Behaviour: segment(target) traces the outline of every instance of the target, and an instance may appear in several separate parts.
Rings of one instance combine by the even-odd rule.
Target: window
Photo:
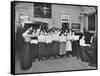
[[[88,30],[91,31],[95,31],[95,14],[88,16]]]

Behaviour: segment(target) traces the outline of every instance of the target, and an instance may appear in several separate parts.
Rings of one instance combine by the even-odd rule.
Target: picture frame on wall
[[[97,32],[91,34],[91,32],[87,31],[84,32],[84,29],[88,29],[90,26],[86,25],[88,21],[87,17],[92,14],[96,14],[95,18],[96,19],[92,19],[93,22],[95,20],[95,27],[97,28],[98,26],[96,22],[98,21],[97,17],[98,17],[97,11],[98,11],[97,6],[89,5],[66,4],[60,3],[37,2],[22,1],[11,1],[11,74],[15,75],[26,74],[35,74],[44,73],[63,72],[77,71],[90,70],[97,70],[98,68],[98,55],[97,57],[98,51],[97,47],[98,45],[98,30],[94,30]],[[93,30],[95,28],[91,26]],[[90,23],[91,25],[91,20]]]
[[[69,15],[64,15],[62,14],[60,18],[62,19],[60,19],[61,21],[59,22],[65,23],[69,23]]]
[[[34,3],[34,17],[41,18],[51,18],[51,14],[52,12],[51,9],[52,11],[51,4],[47,3],[46,3]]]
[[[71,27],[72,29],[72,30],[76,31],[80,31],[80,27],[81,27],[80,23],[72,23]]]

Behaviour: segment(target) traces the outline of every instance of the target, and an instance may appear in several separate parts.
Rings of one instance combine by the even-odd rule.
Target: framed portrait
[[[98,48],[97,50],[98,42],[97,44],[98,31],[96,30],[95,29],[96,33],[90,34],[83,31],[84,29],[95,30],[94,26],[98,27],[97,23],[97,18],[98,16],[97,11],[97,6],[83,5],[75,5],[59,3],[54,3],[38,2],[18,1],[11,1],[11,74],[15,75],[24,74],[46,73],[59,72],[81,71],[84,70],[97,70],[98,68],[97,59]],[[73,29],[69,29],[69,24],[72,23],[71,28]],[[87,19],[88,16],[94,14],[97,16],[91,16]],[[81,13],[82,14],[82,18],[80,18]],[[88,28],[88,25],[85,24],[90,24]],[[71,30],[75,30],[74,32]],[[95,21],[95,23],[92,22]],[[76,32],[79,31],[79,33]]]
[[[61,20],[60,18],[61,21],[59,22],[65,23],[69,23],[69,15],[61,15]]]
[[[41,18],[51,18],[51,11],[52,13],[51,9],[52,11],[51,4],[47,3],[46,3],[34,3],[34,17]]]
[[[81,27],[80,23],[72,23],[71,27],[72,29],[72,30],[76,31],[80,31],[80,25]]]

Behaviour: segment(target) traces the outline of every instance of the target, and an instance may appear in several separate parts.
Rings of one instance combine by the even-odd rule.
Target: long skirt
[[[60,42],[60,46],[59,55],[65,55],[66,53],[66,42]]]
[[[42,59],[45,55],[45,43],[43,42],[39,42],[38,45],[38,53],[39,59]]]
[[[94,47],[91,46],[91,47],[87,47],[83,49],[87,49],[86,54],[88,57],[89,60],[88,61],[91,64],[97,65],[97,62],[96,62],[97,61],[97,58],[95,57],[95,52],[97,51],[94,49]],[[95,52],[94,51],[95,51]]]
[[[88,53],[88,50],[90,50],[89,47],[85,46],[80,46],[81,56],[82,61],[89,61],[90,59],[90,57]]]
[[[24,42],[24,40],[21,36],[20,38],[16,38],[15,43],[15,47],[16,51],[15,52],[19,55],[21,52],[23,48]]]
[[[72,56],[74,57],[75,56],[79,58],[81,53],[80,54],[79,48],[78,41],[73,41],[72,44]]]
[[[59,42],[57,41],[53,41],[52,44],[52,55],[59,55]]]
[[[24,43],[23,49],[21,53],[21,69],[26,70],[30,68],[31,66],[32,68],[32,53],[30,49],[30,43],[26,42],[27,43]]]
[[[30,48],[32,52],[32,58],[33,62],[37,57],[38,59],[38,45],[36,44],[31,44],[31,47]]]
[[[46,44],[45,48],[46,47],[45,53],[45,57],[49,57],[52,56],[52,45],[53,44],[50,43]]]

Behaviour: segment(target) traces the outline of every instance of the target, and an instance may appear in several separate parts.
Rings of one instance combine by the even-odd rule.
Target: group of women
[[[22,39],[22,40],[24,44],[22,44],[23,46],[19,48],[21,49],[21,69],[28,69],[32,66],[32,62],[36,62],[35,61],[37,58],[40,62],[40,60],[45,60],[53,58],[54,59],[59,57],[60,58],[67,56],[67,57],[72,56],[74,57],[75,55],[78,59],[79,57],[79,53],[80,55],[79,50],[80,52],[79,46],[84,46],[84,44],[82,44],[86,42],[84,42],[84,38],[83,37],[83,43],[81,38],[80,43],[79,42],[79,37],[80,37],[79,35],[75,35],[75,32],[70,29],[62,30],[58,29],[46,30],[41,30],[41,28],[35,29],[31,26],[26,29],[23,29],[25,30],[21,32],[20,37],[22,37],[18,39]],[[21,44],[19,44],[19,46],[21,46]]]
[[[59,29],[57,29],[49,31],[49,30],[46,32],[42,31],[39,29],[36,30],[31,27],[28,29],[22,34],[25,41],[27,44],[29,41],[30,45],[29,44],[30,48],[29,51],[33,52],[32,53],[32,59],[34,62],[36,58],[37,60],[37,57],[39,61],[42,60],[48,59],[52,57],[53,59],[59,56],[60,57],[62,57],[66,55],[69,56],[69,54],[72,54],[69,52],[72,52],[72,41],[78,40],[79,38],[79,36],[75,36],[74,32],[73,32],[70,30],[66,30],[66,32],[62,33],[61,32]],[[30,32],[31,31],[33,32]]]

